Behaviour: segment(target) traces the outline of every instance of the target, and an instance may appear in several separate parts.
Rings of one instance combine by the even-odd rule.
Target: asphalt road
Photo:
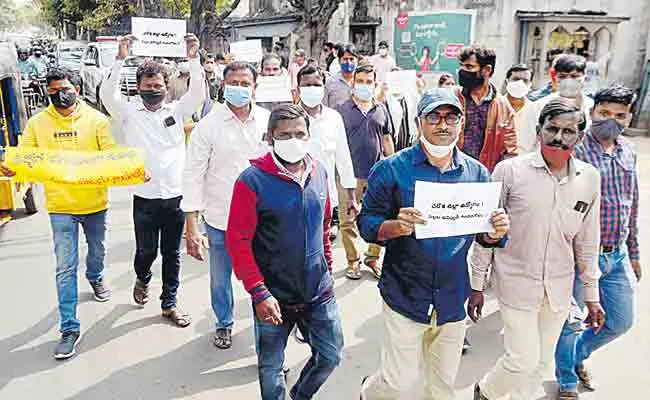
[[[83,336],[76,358],[63,362],[54,361],[52,352],[58,337],[53,254],[47,215],[43,212],[13,221],[0,231],[0,304],[5,304],[0,326],[0,399],[134,400],[139,399],[259,399],[250,303],[240,284],[236,282],[236,322],[233,348],[227,351],[217,350],[211,343],[214,319],[210,308],[208,266],[184,256],[180,303],[194,318],[192,325],[185,329],[174,328],[162,319],[155,296],[143,310],[131,302],[131,289],[134,279],[132,264],[134,248],[130,193],[127,189],[112,190],[106,276],[115,296],[110,302],[102,304],[93,301],[81,267],[79,280],[80,302],[78,311],[82,324]],[[345,256],[339,243],[335,250],[336,293],[342,309],[346,343],[344,361],[318,394],[317,399],[334,400],[356,399],[361,378],[374,372],[378,364],[381,333],[380,302],[375,280],[368,274],[359,282],[347,281],[343,275]],[[599,387],[597,392],[582,396],[585,400],[627,398],[650,399],[650,366],[650,309],[639,307],[635,327],[625,336],[594,355],[590,364]],[[484,319],[468,330],[474,349],[464,359],[457,379],[458,399],[471,400],[471,386],[492,366],[503,351],[500,318],[494,299],[490,297]],[[646,277],[640,285],[637,303],[643,305],[650,301],[650,246],[647,239],[650,234],[650,179],[650,138],[634,139],[638,147],[641,176],[641,211],[642,257],[645,261]],[[286,364],[292,367],[288,380],[293,383],[309,354],[308,347],[291,340],[287,350]],[[550,375],[537,397],[553,399],[555,388]],[[160,259],[155,266],[152,294],[160,292]]]

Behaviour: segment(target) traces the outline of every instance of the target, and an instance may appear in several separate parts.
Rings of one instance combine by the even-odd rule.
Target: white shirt
[[[205,85],[199,58],[190,61],[190,85],[187,93],[176,102],[166,103],[154,112],[147,110],[141,100],[134,103],[128,103],[122,100],[119,90],[120,71],[123,61],[116,60],[109,75],[102,83],[100,90],[100,97],[114,121],[120,124],[125,135],[126,144],[141,149],[144,154],[145,168],[151,176],[150,181],[135,188],[135,195],[148,199],[167,199],[182,196],[182,174],[185,157],[185,143],[184,120],[189,117],[203,104],[205,93]]]
[[[309,116],[310,126],[309,128],[311,136],[309,143],[308,153],[325,167],[328,177],[328,185],[332,207],[338,206],[338,197],[335,173],[335,170],[338,170],[342,187],[346,189],[355,189],[357,184],[354,172],[344,124],[341,116],[336,110],[322,105],[320,114],[315,117]]]
[[[539,117],[544,106],[554,99],[561,98],[557,92],[528,104],[519,112],[520,116],[515,116],[515,124],[518,134],[518,139],[519,155],[532,152],[536,150],[538,146],[537,133],[537,128]],[[591,124],[590,112],[594,105],[594,101],[589,97],[582,94],[582,110],[587,122],[587,129]],[[519,121],[520,126],[517,126],[517,117]]]
[[[207,224],[217,229],[226,230],[234,184],[241,173],[250,166],[250,160],[258,158],[269,151],[268,143],[263,140],[268,124],[270,112],[254,104],[248,119],[244,122],[238,119],[226,104],[215,104],[215,108],[197,124],[191,135],[187,159],[183,175],[183,199],[180,207],[186,212],[201,211]]]

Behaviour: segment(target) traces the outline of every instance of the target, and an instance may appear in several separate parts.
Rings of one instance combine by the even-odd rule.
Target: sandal
[[[133,298],[134,302],[140,306],[144,306],[148,302],[149,298],[149,285],[145,284],[138,279],[137,278],[133,290]]]
[[[232,342],[231,329],[225,328],[217,328],[215,334],[213,338],[213,343],[217,348],[222,349],[228,349],[232,346]]]
[[[191,318],[188,314],[177,308],[173,308],[169,309],[164,309],[162,312],[162,316],[169,319],[177,326],[183,328],[189,326],[191,322]]]
[[[353,263],[349,263],[345,275],[348,279],[354,280],[358,280],[362,277],[361,273],[360,262],[351,262]]]
[[[382,269],[379,265],[377,260],[369,259],[368,259],[364,261],[364,263],[371,271],[373,275],[376,279],[380,279],[381,277]]]
[[[578,377],[580,383],[583,388],[587,391],[592,392],[596,390],[593,384],[591,375],[587,369],[584,364],[580,364],[575,367],[575,371]]]
[[[558,395],[557,399],[560,400],[575,400],[579,399],[579,395],[577,391],[573,390],[566,390],[560,389],[558,393]]]

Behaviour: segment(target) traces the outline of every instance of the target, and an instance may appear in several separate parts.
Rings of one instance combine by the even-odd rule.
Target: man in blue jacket
[[[509,219],[504,210],[496,210],[490,218],[496,232],[491,233],[424,239],[417,240],[414,234],[414,225],[426,223],[422,215],[414,206],[414,189],[416,180],[437,183],[489,182],[488,170],[477,161],[455,148],[462,125],[462,108],[456,96],[444,89],[436,89],[424,94],[417,107],[420,143],[376,164],[371,173],[358,222],[361,235],[366,241],[386,246],[383,272],[379,285],[383,303],[384,332],[380,368],[376,374],[363,381],[360,398],[368,400],[405,398],[412,393],[418,398],[442,400],[454,399],[454,382],[459,365],[465,332],[465,317],[464,304],[470,292],[467,259],[469,249],[474,240],[489,246],[501,246],[509,225]]]
[[[243,172],[235,183],[226,237],[226,241],[235,273],[250,294],[255,308],[255,333],[261,396],[262,400],[285,400],[285,384],[283,370],[284,352],[289,334],[296,324],[312,349],[312,355],[290,393],[292,400],[311,399],[340,362],[343,342],[340,314],[333,290],[333,281],[330,271],[332,256],[329,234],[331,211],[326,170],[307,154],[309,120],[302,107],[294,105],[280,105],[272,112],[269,121],[268,132],[273,144],[273,151],[252,162],[252,166]]]

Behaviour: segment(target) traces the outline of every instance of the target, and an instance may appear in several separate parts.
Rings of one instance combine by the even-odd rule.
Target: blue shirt
[[[475,235],[468,235],[417,240],[414,235],[400,237],[386,242],[377,242],[377,235],[381,224],[387,220],[396,219],[400,208],[414,207],[415,181],[447,183],[472,182],[489,182],[489,174],[486,168],[474,159],[455,149],[451,168],[442,173],[428,162],[420,143],[378,163],[371,172],[358,223],[361,235],[366,241],[387,246],[379,286],[382,297],[391,309],[416,322],[429,324],[434,310],[437,325],[463,320],[465,316],[464,304],[470,292],[467,256]]]

